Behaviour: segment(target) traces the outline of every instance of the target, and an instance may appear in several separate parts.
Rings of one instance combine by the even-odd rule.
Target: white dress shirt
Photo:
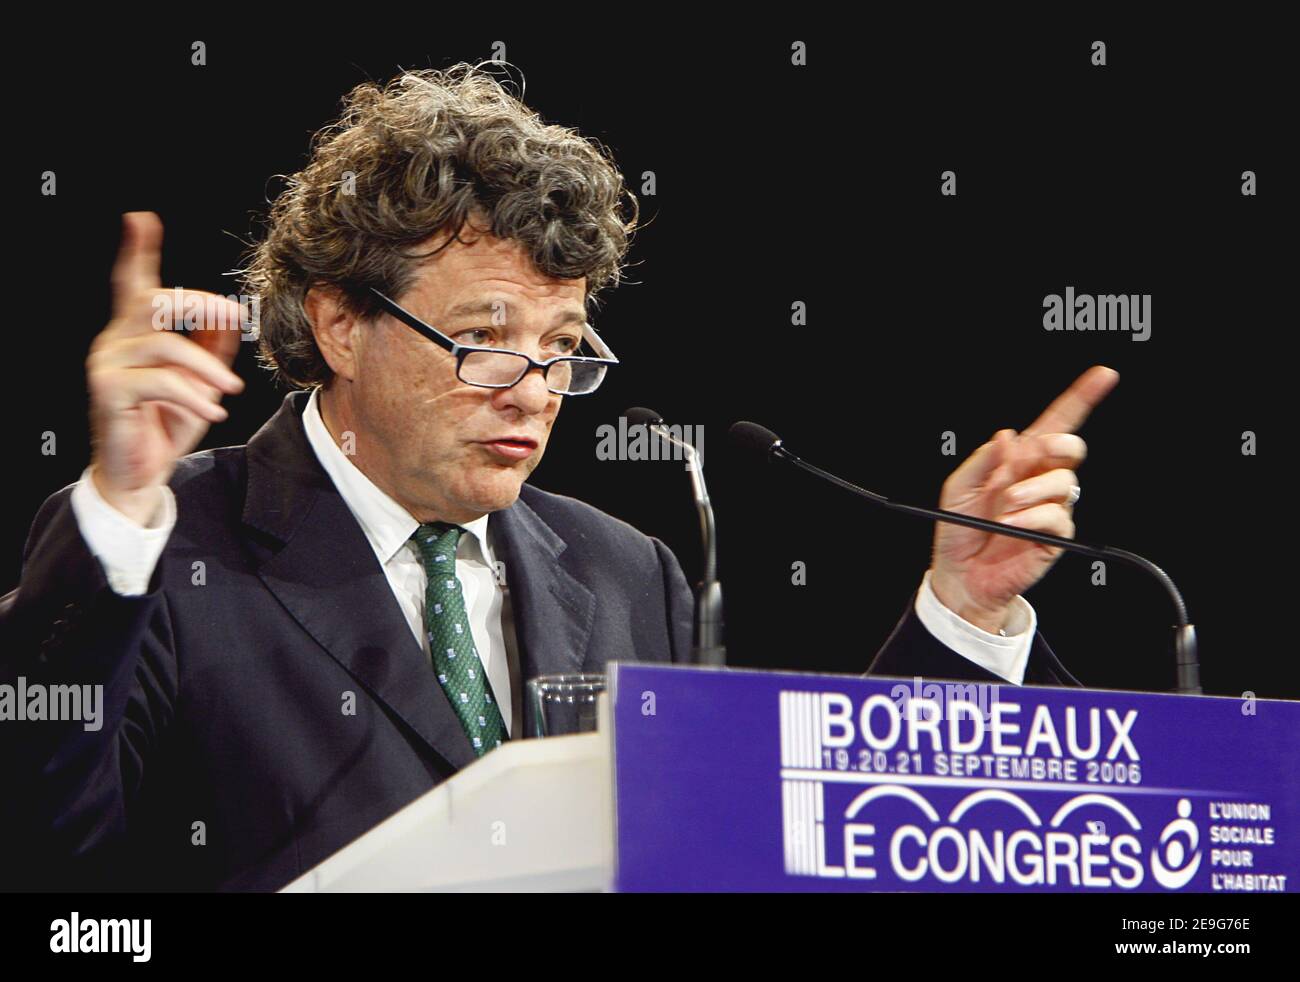
[[[419,524],[407,511],[368,479],[341,450],[327,431],[320,414],[317,388],[310,397],[303,413],[305,433],[316,455],[365,534],[416,639],[432,663],[423,622],[425,575],[415,544],[408,540]],[[497,581],[487,515],[466,525],[457,549],[456,572],[462,584],[474,643],[499,704],[508,733],[514,734],[515,710],[521,706],[522,686],[508,593]],[[175,497],[169,488],[163,487],[163,504],[148,528],[138,525],[102,500],[86,469],[71,495],[71,504],[80,530],[89,547],[103,565],[110,587],[121,596],[144,595],[154,568],[176,521]],[[923,626],[942,644],[1003,679],[1019,686],[1023,680],[1036,628],[1036,613],[1024,597],[1016,597],[1003,635],[987,633],[943,606],[932,590],[928,571],[916,595],[915,610]]]
[[[411,629],[432,666],[430,647],[423,620],[427,579],[418,548],[410,538],[420,524],[404,508],[372,483],[341,450],[325,427],[319,408],[319,389],[314,389],[304,410],[303,421],[308,441],[371,545]],[[489,514],[463,525],[467,533],[459,538],[456,559],[456,574],[461,583],[472,638],[496,698],[508,733],[512,732],[512,712],[516,701],[502,624],[503,591],[497,579],[494,557],[488,533]]]
[[[915,601],[915,609],[918,617],[930,633],[948,647],[1001,678],[1018,685],[1022,685],[1036,629],[1036,613],[1023,596],[1016,596],[1002,634],[992,634],[966,621],[939,601],[930,584],[931,573],[927,569]]]

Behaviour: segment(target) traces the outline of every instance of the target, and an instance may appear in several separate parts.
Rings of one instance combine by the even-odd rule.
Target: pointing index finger
[[[112,273],[112,279],[116,305],[121,309],[137,292],[160,287],[160,269],[163,228],[159,217],[153,212],[129,212],[123,214],[122,239]]]
[[[1021,435],[1032,435],[1040,433],[1072,433],[1082,426],[1093,409],[1105,398],[1118,382],[1119,373],[1107,366],[1095,365],[1079,377],[1066,391],[1056,398],[1032,424],[1023,431]]]

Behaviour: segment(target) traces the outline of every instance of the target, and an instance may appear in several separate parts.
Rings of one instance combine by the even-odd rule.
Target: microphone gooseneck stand
[[[695,590],[694,630],[692,660],[697,665],[722,666],[726,664],[722,589],[717,574],[715,520],[699,456],[694,446],[678,438],[665,427],[661,416],[652,410],[636,407],[623,413],[630,425],[645,425],[648,431],[681,451],[687,463],[692,485],[693,496],[699,520],[703,554],[703,575]]]
[[[1175,628],[1176,692],[1183,694],[1201,694],[1196,630],[1189,620],[1183,597],[1167,573],[1148,559],[1126,550],[1108,546],[1093,546],[1078,541],[945,510],[925,508],[897,502],[854,484],[803,460],[785,448],[781,439],[769,430],[755,423],[739,422],[732,427],[731,433],[734,443],[746,449],[761,452],[770,460],[782,460],[854,494],[893,510],[937,521],[941,521],[1049,545],[1096,558],[1118,560],[1142,569],[1161,583],[1173,601],[1177,620]]]

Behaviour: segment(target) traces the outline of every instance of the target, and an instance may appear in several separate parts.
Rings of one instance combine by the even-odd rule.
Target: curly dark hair
[[[444,70],[406,71],[382,86],[364,82],[345,96],[342,116],[313,136],[310,162],[287,180],[287,187],[271,205],[265,237],[252,248],[240,273],[244,292],[258,298],[260,318],[260,361],[283,381],[297,388],[325,384],[333,374],[317,347],[302,301],[313,285],[335,286],[348,310],[366,319],[380,312],[369,287],[399,298],[409,287],[420,264],[438,251],[412,252],[412,247],[443,231],[451,243],[471,217],[486,224],[494,237],[519,241],[540,272],[558,278],[586,278],[588,304],[596,304],[598,291],[618,283],[640,209],[605,147],[572,129],[548,124],[507,91],[489,69],[463,63]]]

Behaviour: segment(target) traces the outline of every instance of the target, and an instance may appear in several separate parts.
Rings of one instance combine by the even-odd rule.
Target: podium
[[[612,772],[607,725],[599,733],[509,741],[410,804],[286,887],[284,892],[485,891],[601,891],[609,888],[613,859]]]
[[[1300,889],[1300,703],[1282,701],[615,663],[609,666],[609,692],[600,700],[598,733],[511,741],[427,793],[286,887],[287,892],[384,891],[629,891],[1292,892]]]

